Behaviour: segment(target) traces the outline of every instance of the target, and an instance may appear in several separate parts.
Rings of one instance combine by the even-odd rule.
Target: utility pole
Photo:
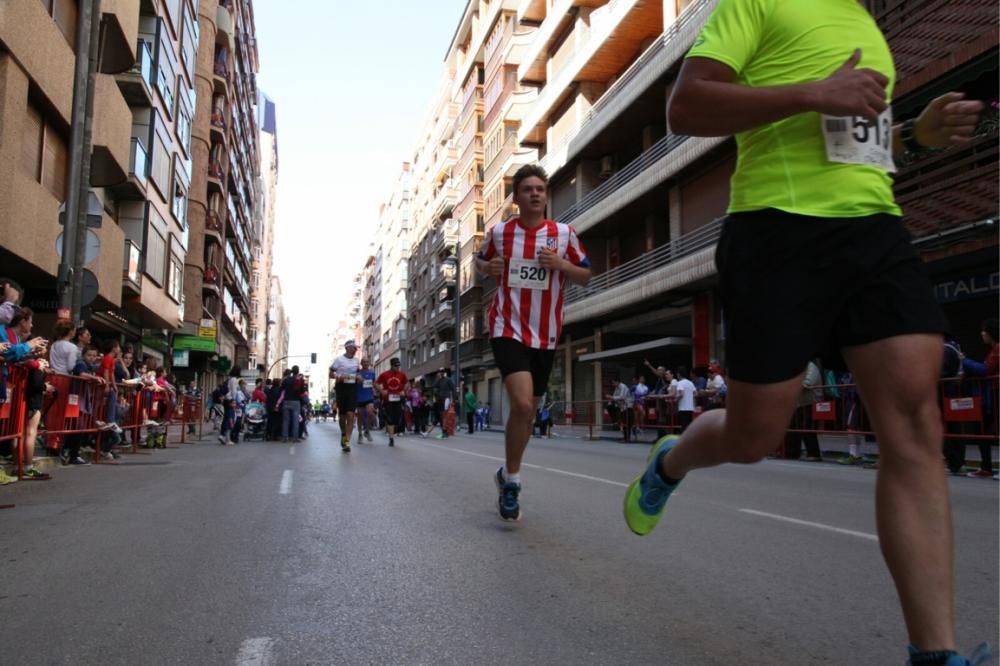
[[[82,179],[83,157],[87,152],[85,144],[90,61],[90,47],[95,0],[80,0],[76,40],[77,47],[75,63],[68,167],[64,218],[63,249],[58,271],[59,307],[76,322],[78,313],[73,308],[73,285],[76,278],[74,268],[81,206],[80,185]],[[83,209],[86,210],[87,195],[83,202]],[[89,181],[89,158],[87,166]]]
[[[85,114],[80,172],[76,234],[73,261],[72,300],[72,315],[74,321],[81,323],[83,268],[85,262],[87,231],[87,221],[89,210],[90,178],[92,146],[92,130],[95,100],[96,80],[100,50],[101,30],[101,0],[90,0],[92,4],[90,20],[87,56],[87,86],[85,104]]]
[[[456,388],[457,397],[455,401],[456,407],[456,417],[460,422],[462,415],[462,406],[463,394],[461,386],[462,380],[460,366],[461,322],[461,273],[460,259],[461,243],[459,230],[455,245],[455,277],[454,310],[455,324],[454,333],[455,337],[454,358],[454,384]]]

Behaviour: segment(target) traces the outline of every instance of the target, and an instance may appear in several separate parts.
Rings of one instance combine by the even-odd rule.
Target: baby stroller
[[[247,441],[255,438],[263,440],[266,432],[267,412],[264,404],[259,402],[250,402],[245,409],[245,426],[244,440]]]

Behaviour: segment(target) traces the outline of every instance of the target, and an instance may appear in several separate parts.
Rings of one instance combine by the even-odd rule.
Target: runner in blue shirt
[[[362,433],[368,442],[373,442],[370,432],[370,425],[375,423],[374,401],[375,397],[374,386],[376,375],[375,371],[371,369],[369,360],[365,358],[361,360],[360,381],[357,388],[357,404],[359,428],[358,433],[358,443],[362,443]]]

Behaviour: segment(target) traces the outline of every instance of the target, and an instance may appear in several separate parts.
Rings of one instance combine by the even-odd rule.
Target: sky
[[[375,3],[352,0],[254,0],[260,70],[257,86],[276,103],[279,163],[274,270],[280,276],[286,313],[291,317],[291,354],[319,353],[321,361],[326,357],[326,335],[344,314],[353,278],[362,268],[377,225],[379,206],[388,199],[403,162],[411,159],[421,127],[443,73],[446,52],[467,0],[384,0]]]

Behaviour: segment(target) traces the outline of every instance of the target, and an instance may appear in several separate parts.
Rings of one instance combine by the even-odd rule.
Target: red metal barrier
[[[1000,377],[965,377],[940,381],[938,389],[945,439],[998,441],[998,414]],[[856,385],[841,385],[819,386],[813,388],[813,401],[797,408],[789,427],[790,432],[842,435],[874,436],[874,431]],[[608,409],[609,401],[579,401],[566,404],[562,421],[565,426],[587,426],[592,439],[594,429],[612,428],[624,432],[636,427],[645,431],[677,433],[681,430],[676,400],[666,396],[646,395],[643,404],[645,423],[640,424],[634,407],[627,412],[621,411],[614,419]],[[694,418],[708,410],[720,407],[709,395],[700,395],[695,398]]]
[[[26,406],[24,393],[27,381],[28,369],[20,365],[7,365],[7,373],[6,392],[4,396],[0,396],[4,401],[0,404],[0,441],[10,441],[19,479],[23,472],[22,448],[21,444],[25,427]]]

